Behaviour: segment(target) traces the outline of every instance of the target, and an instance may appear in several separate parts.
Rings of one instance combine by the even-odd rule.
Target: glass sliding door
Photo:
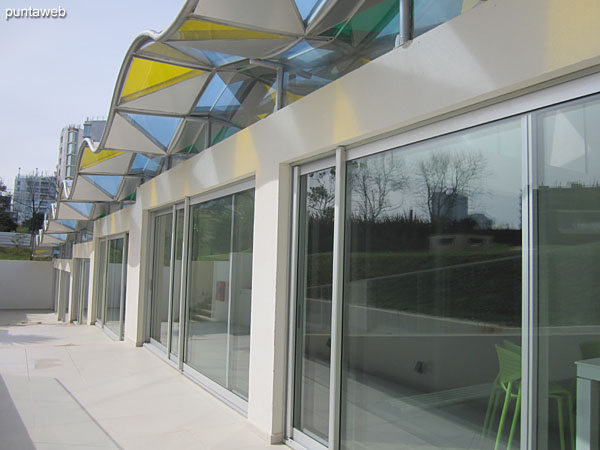
[[[600,98],[596,96],[534,113],[535,137],[535,149],[537,157],[537,185],[534,191],[535,246],[537,257],[534,268],[537,316],[538,361],[537,400],[537,447],[551,450],[573,448],[575,420],[585,420],[598,411],[583,411],[583,416],[576,417],[577,406],[575,402],[576,362],[592,360],[600,357],[600,310],[598,299],[600,288],[600,149]]]
[[[124,291],[125,285],[124,269],[126,265],[126,249],[124,244],[125,238],[117,238],[108,241],[108,248],[106,286],[106,301],[105,320],[104,325],[116,335],[121,340],[123,336],[124,302]]]
[[[82,259],[80,266],[80,301],[80,315],[79,324],[86,324],[88,315],[88,302],[89,294],[88,296],[89,286],[89,277],[90,259]]]
[[[253,238],[254,204],[254,190],[249,190],[233,195],[233,212],[232,225],[230,269],[231,274],[229,323],[228,388],[244,399],[248,398],[250,342],[251,294],[252,272]]]
[[[522,253],[521,206],[522,187],[523,131],[520,119],[509,119],[347,162],[345,251],[343,309],[340,449],[388,449],[395,448],[446,449],[492,448],[512,442],[511,449],[519,448],[519,410],[521,367]]]
[[[106,263],[107,239],[99,240],[97,258],[97,268],[98,278],[96,295],[95,316],[96,325],[97,324],[101,326],[104,320],[104,307],[105,295],[106,273]]]
[[[195,204],[190,207],[190,237],[188,267],[187,309],[186,314],[185,363],[197,372],[245,399],[248,394],[249,339],[252,260],[252,244],[254,200],[253,189]]]
[[[72,311],[69,311],[70,321],[80,323],[81,289],[81,260],[77,259],[75,264],[72,266],[74,274],[73,283],[73,296],[71,305]]]
[[[59,321],[67,321],[68,319],[67,313],[70,300],[71,291],[70,284],[71,274],[67,271],[61,271],[60,284],[59,314]]]
[[[124,339],[125,298],[126,286],[127,254],[127,235],[101,239],[98,246],[98,286],[96,308],[96,323],[106,329],[118,339]]]
[[[227,370],[229,298],[229,288],[232,211],[232,197],[227,197],[191,206],[191,221],[190,225],[191,247],[188,279],[190,284],[188,302],[186,361],[190,366],[214,381],[224,386],[227,384]]]
[[[181,291],[181,282],[183,262],[184,228],[184,208],[178,208],[175,214],[175,258],[173,266],[173,287],[171,311],[171,330],[170,351],[173,356],[178,357],[179,353],[179,346],[180,324],[181,317],[180,313]]]
[[[293,424],[295,428],[327,446],[328,438],[330,366],[331,348],[331,317],[335,181],[335,168],[328,168],[300,176],[298,214],[298,248],[296,309],[294,399]]]
[[[154,241],[153,264],[152,287],[150,337],[157,342],[161,344],[166,348],[168,339],[169,297],[169,292],[171,272],[171,254],[172,228],[173,216],[171,212],[154,217]]]

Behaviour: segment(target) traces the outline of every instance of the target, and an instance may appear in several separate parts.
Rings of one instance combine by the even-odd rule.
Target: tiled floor
[[[157,449],[244,450],[283,449],[288,447],[268,445],[247,422],[245,418],[212,396],[145,349],[112,340],[96,327],[58,324],[53,314],[0,311],[0,449]]]

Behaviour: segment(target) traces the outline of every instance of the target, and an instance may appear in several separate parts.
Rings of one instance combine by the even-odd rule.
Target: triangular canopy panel
[[[294,0],[295,4],[302,19],[306,23],[308,23],[317,15],[321,8],[326,2],[326,0]]]
[[[173,64],[159,62],[137,57],[133,57],[130,63],[129,69],[121,93],[121,101],[130,101],[152,93],[161,90],[198,76],[204,73],[204,71],[192,69]]]
[[[89,206],[89,213],[86,214],[87,211],[79,206],[79,204],[72,202],[61,202],[58,206],[56,214],[55,219],[68,220],[88,220],[90,217],[93,204],[84,204]]]
[[[119,113],[115,114],[104,146],[109,149],[130,151],[155,154],[163,155],[166,151],[156,143],[147,135]]]
[[[160,57],[169,59],[174,61],[192,64],[196,64],[198,62],[195,59],[190,57],[168,45],[160,42],[154,42],[147,45],[137,52],[139,55],[146,56],[153,58]]]
[[[120,187],[123,180],[122,176],[87,175],[82,177],[94,184],[93,185],[101,190],[113,199],[115,198],[118,192]]]
[[[304,33],[304,27],[294,8],[291,0],[203,0],[196,8],[194,12],[196,15],[207,16],[224,22],[237,23],[242,23],[250,27],[254,27],[258,29],[276,32],[298,34],[300,35]]]
[[[48,233],[67,233],[76,231],[77,225],[77,220],[49,220],[46,228],[44,231]]]
[[[76,180],[71,191],[70,200],[78,202],[110,201],[114,199],[98,186],[86,178],[86,175],[80,175]]]
[[[129,152],[109,150],[102,150],[96,153],[92,152],[87,146],[82,155],[79,171],[80,174],[126,174],[133,155]]]
[[[211,67],[216,68],[245,60],[244,56],[221,52],[215,52],[200,48],[195,41],[177,41],[170,44],[187,54],[202,61],[206,61]]]
[[[171,114],[185,114],[189,112],[197,95],[201,90],[210,72],[203,72],[202,74],[146,95],[134,99],[126,102],[122,101],[121,105],[128,108],[133,108],[139,110],[153,111]]]
[[[182,120],[182,119],[173,117],[150,115],[128,113],[123,115],[125,116],[138,126],[146,133],[166,151],[169,147],[172,140]]]
[[[208,122],[205,120],[186,120],[179,136],[177,140],[172,147],[172,153],[196,153],[205,147],[205,131],[208,126]]]

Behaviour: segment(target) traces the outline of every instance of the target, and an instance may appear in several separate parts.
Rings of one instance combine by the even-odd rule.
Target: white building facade
[[[600,317],[597,306],[600,199],[600,96],[600,7],[594,2],[488,0],[218,142],[202,137],[205,149],[135,187],[135,197],[120,198],[126,207],[105,216],[82,207],[84,182],[93,181],[99,172],[85,174],[85,164],[79,163],[79,178],[58,208],[57,220],[94,219],[94,241],[74,245],[72,259],[56,260],[58,308],[62,318],[102,326],[112,337],[147,348],[248,417],[248,421],[269,440],[307,449],[469,448],[584,449],[598,440],[594,388],[594,358],[600,357]],[[134,138],[117,141],[114,129],[125,130],[149,104],[126,105],[123,93],[98,150],[123,159],[139,144]],[[221,11],[216,3],[187,2],[173,26],[196,37],[207,30],[187,24],[191,13],[204,17]],[[173,143],[162,145],[160,135],[151,142],[170,154]],[[226,32],[222,22],[214,20],[210,33]],[[164,97],[159,106],[168,111],[174,97]],[[227,17],[235,24],[237,11],[230,9]]]

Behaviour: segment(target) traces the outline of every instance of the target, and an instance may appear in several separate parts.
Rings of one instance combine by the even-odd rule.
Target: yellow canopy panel
[[[96,153],[92,152],[90,148],[86,146],[83,151],[83,153],[80,165],[80,169],[86,169],[102,162],[123,154],[124,152],[120,151],[108,150],[102,150]]]
[[[267,39],[287,39],[287,36],[245,29],[237,27],[212,23],[211,22],[196,20],[188,20],[183,24],[172,38],[179,40],[243,40],[252,39],[256,40]]]
[[[205,72],[201,70],[191,69],[175,65],[134,57],[131,62],[125,83],[121,92],[121,101],[130,101],[200,75]]]

